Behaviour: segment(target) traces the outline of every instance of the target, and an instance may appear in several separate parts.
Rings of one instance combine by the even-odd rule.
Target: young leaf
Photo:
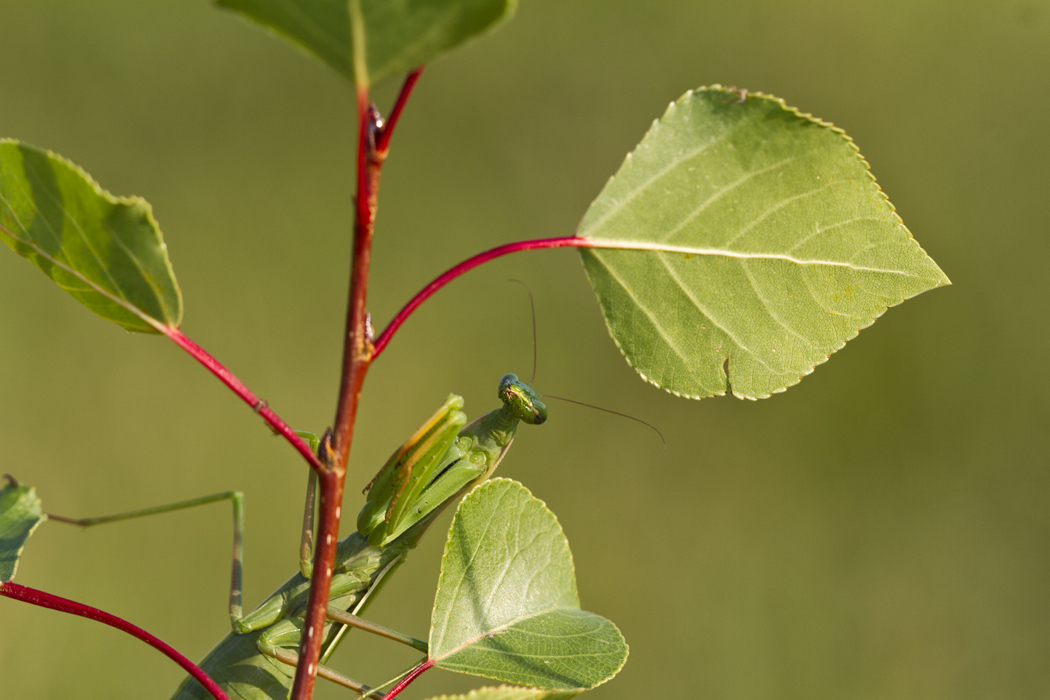
[[[465,694],[436,696],[428,700],[570,700],[580,693],[577,691],[554,691],[503,685],[496,687],[486,687],[473,690]]]
[[[554,515],[522,485],[508,479],[495,479],[477,486],[460,504],[451,528],[443,557],[430,634],[430,657],[438,667],[513,683],[557,690],[589,689],[615,676],[627,658],[627,647],[616,626],[605,618],[580,610],[572,559],[566,539]]]
[[[182,299],[161,234],[149,204],[140,198],[116,197],[105,191],[80,168],[55,154],[8,138],[0,141],[0,240],[34,264],[68,293],[97,314],[135,332],[158,333],[164,326],[177,327],[182,316]]]
[[[34,530],[46,517],[42,510],[40,501],[33,488],[18,483],[13,479],[7,476],[8,482],[0,491],[0,585],[12,580],[16,571],[19,557],[26,542]]]
[[[577,233],[609,247],[580,249],[586,271],[598,297],[609,331],[631,365],[648,381],[675,394],[697,399],[731,392],[739,398],[763,398],[794,385],[891,306],[934,287],[950,284],[946,276],[918,245],[876,183],[852,141],[841,130],[786,106],[780,99],[713,86],[685,94],[657,121],[589,208]]]
[[[469,39],[485,32],[510,19],[516,10],[517,0],[215,0],[218,5],[239,12],[258,23],[271,29],[326,63],[345,77],[364,87],[393,75],[410,71]],[[359,37],[363,40],[364,48],[353,46]],[[355,60],[361,60],[363,65],[355,66]]]

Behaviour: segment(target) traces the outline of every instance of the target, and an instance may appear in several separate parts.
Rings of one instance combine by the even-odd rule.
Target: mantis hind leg
[[[232,503],[234,524],[229,607],[232,624],[235,630],[242,616],[243,546],[244,518],[244,497],[242,492],[230,491],[179,502],[100,517],[77,519],[52,514],[48,514],[49,520],[85,527],[115,522],[177,511],[227,500]]]
[[[265,630],[256,641],[259,652],[264,655],[294,668],[298,666],[299,656],[297,652],[302,636],[301,620],[284,620]],[[361,694],[381,699],[382,693],[370,694],[371,688],[364,684],[323,665],[317,665],[316,675]]]

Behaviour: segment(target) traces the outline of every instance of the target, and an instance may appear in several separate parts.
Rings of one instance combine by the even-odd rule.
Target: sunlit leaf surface
[[[446,545],[430,634],[430,657],[442,668],[540,688],[569,690],[596,686],[614,676],[626,661],[627,645],[611,621],[580,609],[571,554],[565,537],[554,515],[517,482],[498,478],[478,486],[459,505]]]
[[[62,288],[95,313],[131,331],[153,333],[180,324],[183,302],[167,253],[167,249],[149,204],[137,197],[116,197],[104,190],[81,169],[58,155],[12,140],[0,140],[0,240],[41,269]]]
[[[11,581],[15,574],[19,558],[26,542],[34,530],[46,517],[42,512],[41,503],[33,488],[10,480],[0,491],[0,583]]]
[[[629,362],[646,380],[676,394],[696,399],[730,392],[741,398],[762,398],[791,387],[892,305],[950,281],[918,245],[876,183],[851,140],[841,131],[766,95],[752,95],[716,86],[685,94],[656,122],[596,199],[580,224],[578,235],[609,247],[579,249],[610,332]]]

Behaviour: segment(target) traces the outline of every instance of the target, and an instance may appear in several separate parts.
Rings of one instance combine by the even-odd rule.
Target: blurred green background
[[[379,327],[431,277],[472,253],[510,240],[571,234],[590,201],[667,104],[691,87],[718,82],[767,92],[848,130],[914,235],[955,283],[897,307],[789,393],[760,402],[679,400],[640,381],[611,344],[574,252],[546,251],[506,257],[454,283],[411,319],[369,376],[354,451],[346,508],[356,513],[360,488],[392,450],[452,391],[465,395],[471,415],[491,409],[502,372],[532,373],[527,297],[509,278],[524,279],[535,292],[539,331],[538,389],[624,411],[660,426],[669,440],[666,455],[651,432],[605,414],[556,403],[542,429],[525,427],[500,472],[523,482],[557,513],[573,545],[583,606],[617,621],[633,649],[626,669],[594,698],[814,699],[871,698],[1046,698],[1050,694],[1050,477],[1047,430],[1050,177],[1050,2],[828,1],[649,2],[610,0],[525,0],[513,23],[429,66],[405,115],[384,174],[370,306]],[[349,87],[326,68],[203,0],[0,0],[0,133],[47,147],[77,162],[113,193],[147,197],[161,223],[186,300],[184,330],[226,364],[296,428],[322,430],[333,418],[347,271],[354,119]],[[207,373],[163,339],[128,335],[91,315],[17,256],[0,250],[0,469],[36,486],[48,510],[72,516],[105,514],[235,488],[247,493],[246,603],[255,604],[295,569],[304,469],[294,453]],[[121,614],[198,659],[225,633],[230,517],[225,505],[86,532],[47,523],[31,540],[17,580]],[[183,676],[175,666],[137,641],[93,623],[0,599],[0,698],[165,698]],[[442,541],[434,531],[371,609],[374,620],[425,636]],[[414,661],[414,653],[355,633],[333,665],[373,683]],[[405,698],[467,689],[475,680],[432,671]],[[396,85],[376,94],[385,110]],[[324,684],[318,698],[347,697]]]

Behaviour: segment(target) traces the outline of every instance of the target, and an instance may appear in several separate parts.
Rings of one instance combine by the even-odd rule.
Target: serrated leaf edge
[[[865,173],[888,207],[896,223],[906,234],[911,243],[928,259],[932,260],[915,238],[897,213],[896,209],[875,178],[867,161],[852,138],[840,127],[786,104],[784,99],[759,91],[755,92],[714,84],[689,90],[672,102],[658,119],[654,120],[640,141],[626,156],[617,170],[600,190],[593,203],[629,162],[635,149],[644,142],[655,127],[668,121],[683,101],[701,93],[721,93],[734,96],[740,102],[753,98],[776,102],[781,108],[798,117],[829,129],[843,138],[863,165]],[[728,388],[737,399],[756,401],[783,392],[800,382],[858,335],[860,331],[869,327],[890,308],[931,289],[952,284],[950,280],[934,262],[942,277],[931,288],[901,298],[897,303],[884,306],[866,323],[859,326],[820,361],[813,364],[796,379],[767,394],[750,396],[732,390],[731,381],[724,367],[730,356],[722,356],[723,374]],[[715,249],[690,249],[668,246],[660,248],[651,244],[635,245],[619,240],[608,244],[580,247],[581,257],[588,248],[605,249],[648,250],[751,259],[780,259],[799,264],[819,263],[823,261],[801,261],[778,255],[743,255]],[[665,387],[637,367],[624,350],[619,340],[614,336],[606,318],[606,330],[626,362],[644,381],[677,397],[695,400],[724,396],[726,391],[703,395],[682,393]],[[582,219],[576,228],[576,237],[601,243],[606,241],[578,234]],[[868,271],[903,274],[899,271],[886,271],[874,269]],[[865,269],[843,264],[839,266],[865,271]],[[604,306],[599,303],[604,317]]]
[[[514,485],[525,491],[527,495],[535,500],[553,517],[556,527],[563,538],[568,541],[559,520],[542,499],[536,498],[529,489],[516,480],[504,477],[496,477],[481,482],[468,492],[461,500],[456,509],[452,522],[449,527],[444,546],[439,572],[443,573],[449,556],[449,545],[463,506],[476,493],[482,489],[504,484]],[[576,584],[576,573],[574,557],[570,546],[568,552],[574,586],[577,587],[577,600],[578,598],[578,588]],[[441,588],[441,576],[439,573],[439,581],[432,610],[431,621],[437,609],[437,603]]]
[[[36,244],[17,235],[4,226],[0,226],[0,231],[22,244],[34,250],[38,255],[87,285],[95,291],[145,322],[149,328],[141,329],[147,331],[151,328],[162,335],[170,328],[177,328],[181,322],[183,312],[181,290],[178,285],[159,223],[154,216],[151,204],[142,197],[114,195],[103,187],[79,165],[61,155],[50,150],[32,145],[15,138],[0,138],[0,145],[11,144],[30,147],[45,154],[50,159],[56,160],[67,166],[88,183],[96,195],[115,205],[139,206],[145,215],[148,223],[157,236],[160,247],[164,254],[165,267],[171,278],[178,300],[178,310],[172,326],[160,323],[130,303],[98,285],[79,272],[54,258]]]
[[[504,477],[496,477],[480,483],[464,496],[458,506],[452,522],[449,528],[439,570],[443,573],[449,553],[449,544],[461,509],[470,497],[481,489],[494,485],[504,483],[516,486],[521,489],[530,497],[539,503],[552,517],[557,528],[567,543],[569,541],[557,517],[542,499],[537,498],[530,490],[518,481]],[[579,610],[600,617],[610,623],[619,636],[627,652],[619,665],[604,679],[589,688],[578,688],[580,692],[594,688],[607,682],[616,676],[624,666],[629,655],[629,646],[616,624],[609,619],[578,607],[570,608],[560,606],[553,609],[564,609]],[[471,644],[475,643],[476,639],[472,639],[437,657],[430,654],[428,658],[435,661],[445,658]],[[571,546],[567,548],[574,586],[578,590],[574,557]],[[441,588],[441,575],[439,581],[431,616],[432,621],[437,608],[437,602]],[[535,688],[539,690],[547,690],[561,692],[572,692],[572,689],[553,689]],[[512,622],[528,619],[535,616],[525,616]],[[501,625],[498,629],[503,629],[507,625]],[[431,649],[434,641],[430,638]],[[495,636],[490,633],[486,637]],[[510,687],[522,687],[520,686],[506,686]]]
[[[25,540],[15,553],[15,561],[13,565],[10,578],[6,580],[0,580],[0,588],[6,583],[13,581],[18,569],[22,554],[27,544],[29,539],[40,525],[48,519],[47,514],[43,512],[41,507],[40,516],[30,527]],[[40,505],[42,500],[37,496],[35,487],[29,486],[26,495]],[[12,477],[5,475],[16,488],[20,484]]]

